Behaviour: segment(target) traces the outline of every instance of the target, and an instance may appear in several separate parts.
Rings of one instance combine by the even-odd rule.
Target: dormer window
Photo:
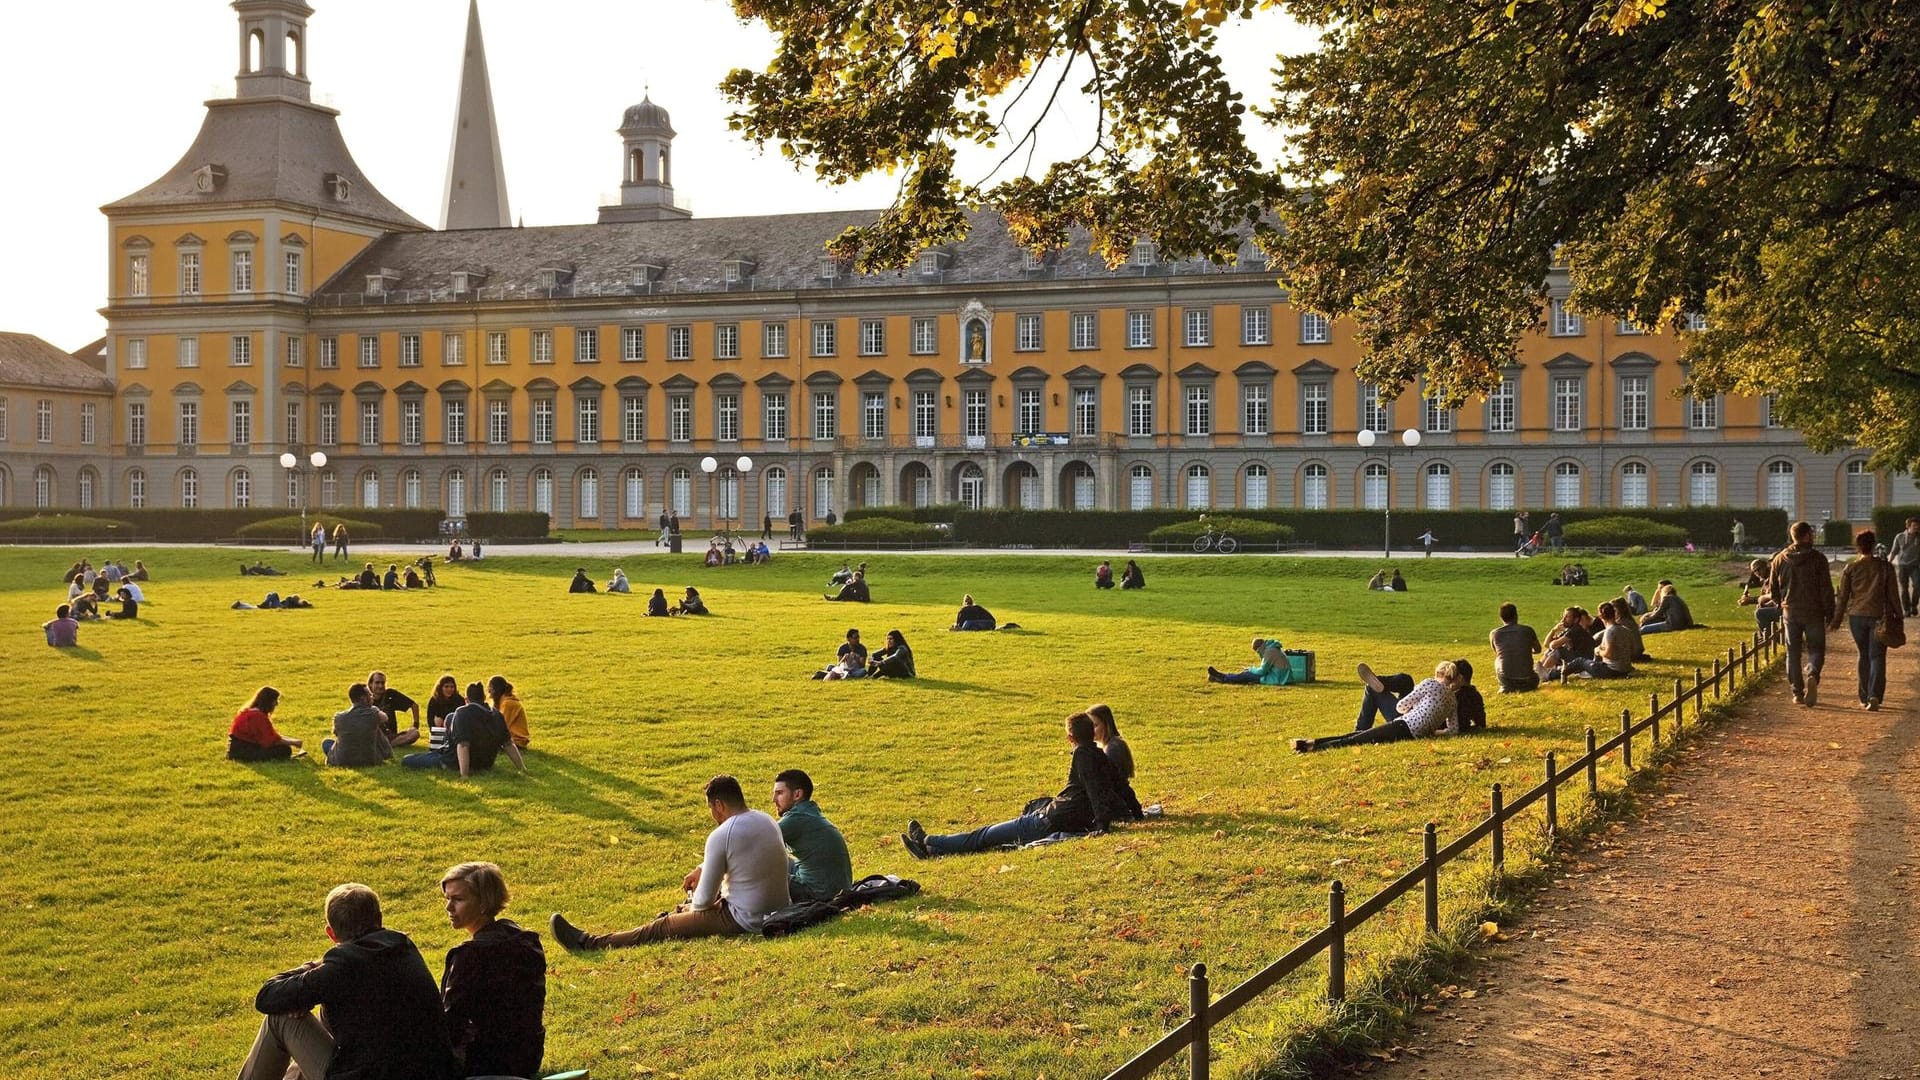
[[[196,169],[192,175],[192,182],[196,193],[207,194],[215,192],[223,183],[227,175],[226,169],[222,166],[210,164]]]
[[[573,268],[569,266],[549,266],[538,268],[536,276],[537,287],[544,291],[550,291],[570,283],[573,273]]]
[[[1037,253],[1030,251],[1023,251],[1023,270],[1030,272],[1046,269],[1047,257],[1044,253]]]
[[[451,291],[456,295],[467,295],[476,291],[486,278],[486,274],[481,271],[469,270],[454,270],[450,276]]]
[[[1155,264],[1157,260],[1157,246],[1150,241],[1140,241],[1133,245],[1130,258],[1130,264],[1137,267],[1149,267]]]
[[[367,275],[366,280],[367,287],[366,291],[369,296],[383,296],[399,282],[399,275],[397,271],[383,267],[379,271]]]
[[[919,275],[930,277],[939,275],[944,268],[946,257],[943,252],[930,250],[921,253],[918,257],[916,263],[916,271]]]
[[[756,266],[752,261],[743,259],[736,259],[725,262],[723,266],[723,277],[725,285],[732,286],[742,284],[751,278],[756,270]]]
[[[841,270],[841,265],[838,259],[829,256],[819,259],[817,265],[817,275],[821,280],[830,281],[836,280],[840,276]]]
[[[630,283],[633,288],[641,290],[651,291],[653,284],[662,278],[664,268],[657,264],[643,264],[633,266],[630,277]]]

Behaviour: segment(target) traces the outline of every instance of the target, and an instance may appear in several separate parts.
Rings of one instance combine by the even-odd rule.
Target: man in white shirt
[[[682,885],[690,894],[686,902],[646,924],[628,931],[601,935],[584,933],[556,912],[550,920],[553,938],[570,951],[620,948],[661,941],[761,932],[768,915],[789,905],[787,849],[776,821],[764,812],[749,809],[737,779],[721,774],[708,782],[705,792],[711,816],[716,823],[705,844],[705,860],[685,877]]]

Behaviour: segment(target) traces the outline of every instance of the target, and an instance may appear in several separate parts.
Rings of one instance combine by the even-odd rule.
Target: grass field
[[[10,1078],[87,1076],[198,1077],[236,1068],[257,1023],[251,996],[265,977],[324,951],[320,900],[333,883],[359,879],[382,892],[389,925],[413,935],[436,973],[457,935],[444,923],[436,882],[445,866],[476,857],[500,862],[515,893],[509,913],[543,932],[551,910],[595,929],[627,928],[673,905],[709,825],[699,787],[715,772],[734,772],[761,809],[776,770],[799,765],[815,777],[820,805],[847,833],[857,874],[894,871],[921,881],[925,894],[778,941],[705,941],[575,958],[549,942],[548,1062],[597,1076],[1091,1076],[1126,1060],[1184,1009],[1184,966],[1205,959],[1224,990],[1324,919],[1326,881],[1343,876],[1355,901],[1418,858],[1420,824],[1435,819],[1448,837],[1484,811],[1489,783],[1531,784],[1546,748],[1573,749],[1587,724],[1602,728],[1751,631],[1721,564],[1701,558],[1590,560],[1596,582],[1676,580],[1710,629],[1651,638],[1647,677],[1489,699],[1488,734],[1298,756],[1288,740],[1352,727],[1356,660],[1423,675],[1436,659],[1467,656],[1492,684],[1486,635],[1504,598],[1544,633],[1565,603],[1598,604],[1604,590],[1551,588],[1547,560],[1408,561],[1409,594],[1365,593],[1372,561],[1156,558],[1144,594],[1090,588],[1091,558],[890,556],[872,559],[873,605],[826,605],[819,592],[839,556],[781,556],[768,568],[702,568],[697,553],[624,557],[635,596],[565,595],[575,556],[502,559],[446,568],[431,593],[317,593],[311,612],[230,611],[230,602],[306,585],[304,555],[270,555],[291,577],[238,579],[236,551],[140,551],[155,574],[139,624],[83,625],[78,653],[45,649],[38,627],[63,595],[56,581],[77,550],[0,550],[0,609],[8,613],[0,672],[15,704],[0,711],[0,1072]],[[315,749],[349,684],[377,667],[419,699],[445,670],[465,681],[503,672],[517,684],[533,723],[529,775],[458,776],[223,761],[227,721],[261,683],[284,692],[277,724]],[[1110,702],[1139,762],[1141,800],[1165,804],[1164,819],[1048,849],[915,862],[896,840],[910,815],[937,832],[999,820],[1063,782],[1068,754],[1060,719],[1096,699]],[[923,678],[914,682],[811,683],[850,624],[875,643],[892,627],[908,635]],[[1204,666],[1239,667],[1262,631],[1317,652],[1321,682],[1280,689],[1207,685]],[[1225,1032],[1220,1076],[1244,1071],[1292,1022],[1279,1001],[1249,1009]],[[716,613],[709,619],[643,619],[644,591],[693,583]],[[943,632],[963,591],[1025,629],[992,635]]]

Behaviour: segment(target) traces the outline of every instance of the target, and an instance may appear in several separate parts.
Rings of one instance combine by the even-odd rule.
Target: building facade
[[[993,214],[978,214],[964,243],[924,252],[906,272],[860,275],[824,255],[824,242],[871,213],[692,217],[673,194],[668,113],[649,100],[626,111],[619,129],[621,201],[584,226],[429,230],[384,199],[353,163],[330,111],[309,102],[303,48],[308,8],[297,0],[240,0],[241,67],[236,98],[212,103],[196,144],[160,181],[103,209],[110,220],[107,373],[112,379],[108,505],[438,506],[456,517],[478,510],[547,510],[561,527],[639,527],[671,509],[690,523],[838,513],[857,505],[950,503],[1051,508],[1777,506],[1799,516],[1859,519],[1890,490],[1861,453],[1812,454],[1794,431],[1774,426],[1765,400],[1683,397],[1682,330],[1648,333],[1564,311],[1565,280],[1555,280],[1549,322],[1524,342],[1498,393],[1462,409],[1442,409],[1413,386],[1384,401],[1354,374],[1360,355],[1349,327],[1291,306],[1249,244],[1231,264],[1166,260],[1144,243],[1116,270],[1077,247],[1034,256],[1016,247]],[[282,472],[278,455],[319,449],[331,459],[319,476]],[[1358,432],[1420,431],[1418,447],[1358,445]]]

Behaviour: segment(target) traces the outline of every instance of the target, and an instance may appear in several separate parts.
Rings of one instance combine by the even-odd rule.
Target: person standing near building
[[[311,532],[309,540],[313,551],[312,562],[325,564],[327,534],[323,523],[316,521]]]
[[[1518,510],[1515,515],[1513,523],[1515,553],[1517,558],[1523,554],[1527,548],[1529,535],[1528,526],[1528,513],[1524,510]]]
[[[1788,673],[1794,701],[1809,706],[1817,704],[1825,651],[1825,632],[1835,608],[1835,596],[1828,559],[1815,548],[1813,525],[1803,520],[1791,527],[1792,544],[1774,556],[1770,568],[1768,593],[1779,602],[1786,628]]]
[[[773,536],[773,521],[770,510],[763,513],[763,526],[761,539],[771,539]]]
[[[1731,525],[1732,545],[1730,555],[1739,556],[1743,554],[1747,538],[1744,523],[1736,518]]]
[[[333,534],[335,548],[334,555],[335,559],[344,561],[349,558],[348,544],[349,540],[348,531],[344,521],[336,524]]]
[[[1903,530],[1895,535],[1889,554],[1889,560],[1895,569],[1902,612],[1907,617],[1920,616],[1920,517],[1908,517]]]
[[[1553,511],[1549,516],[1542,528],[1542,532],[1552,551],[1556,554],[1562,553],[1564,546],[1564,528],[1558,513]]]

